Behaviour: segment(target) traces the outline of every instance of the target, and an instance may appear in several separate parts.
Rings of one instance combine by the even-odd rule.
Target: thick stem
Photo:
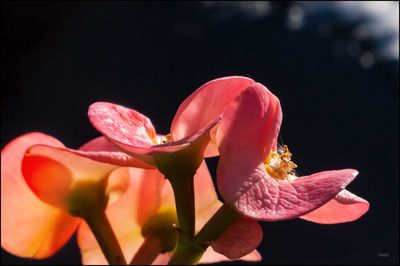
[[[107,260],[110,265],[127,265],[124,256],[117,239],[109,222],[103,210],[98,210],[93,209],[93,210],[89,212],[83,217],[89,226],[95,237],[103,253]]]
[[[169,262],[169,265],[179,265],[183,264],[192,265],[198,263],[209,244],[209,242],[217,239],[224,233],[227,228],[240,218],[240,216],[229,204],[224,204],[210,219],[204,226],[196,236],[195,238],[189,238],[182,234],[181,234],[176,248]]]
[[[160,240],[158,238],[149,236],[145,238],[145,240],[135,255],[130,263],[130,265],[151,265],[153,262],[161,252],[162,248],[162,244]]]
[[[180,232],[190,238],[194,237],[195,227],[195,209],[194,186],[194,178],[191,176],[184,178],[180,178],[170,179],[174,193],[178,221]]]
[[[185,236],[186,235],[181,235],[179,238],[178,243],[174,252],[169,262],[168,261],[168,265],[194,265],[198,263],[206,249],[206,246],[201,245]]]
[[[204,244],[209,241],[212,241],[218,239],[224,231],[238,219],[241,217],[229,204],[225,204],[219,208],[219,209],[210,219],[203,227],[197,235],[196,234],[195,240],[196,242]]]

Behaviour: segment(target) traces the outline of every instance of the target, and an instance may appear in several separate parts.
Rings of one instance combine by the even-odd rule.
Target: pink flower
[[[338,223],[356,220],[368,210],[370,204],[365,200],[343,189],[359,173],[355,170],[349,169],[323,172],[303,177],[296,177],[290,167],[294,167],[294,163],[290,161],[291,152],[287,151],[282,159],[278,152],[277,138],[282,118],[282,112],[278,98],[262,85],[246,77],[233,76],[213,80],[200,87],[181,104],[173,121],[171,129],[178,138],[194,132],[202,125],[218,116],[223,116],[221,122],[211,130],[211,140],[205,151],[205,156],[215,156],[221,154],[218,170],[218,187],[225,201],[233,205],[239,213],[252,218],[271,221],[300,217],[307,220],[319,223]]]
[[[81,222],[81,211],[83,197],[79,195],[79,190],[84,189],[85,193],[93,193],[100,205],[116,199],[123,192],[127,189],[129,178],[114,171],[118,166],[111,164],[118,156],[118,162],[122,158],[131,165],[141,163],[118,151],[108,152],[111,147],[101,137],[86,144],[79,150],[66,149],[63,144],[53,137],[37,132],[23,135],[15,139],[5,146],[1,153],[1,246],[9,252],[20,257],[41,258],[49,257],[59,250],[72,235]],[[104,161],[109,161],[103,163],[89,159],[99,157]]]
[[[214,117],[213,121],[209,121],[196,131],[185,135],[177,139],[174,131],[167,135],[157,134],[154,127],[148,118],[136,111],[128,108],[110,103],[102,102],[98,102],[91,105],[88,113],[90,120],[94,127],[121,150],[145,163],[150,167],[158,167],[160,171],[169,172],[170,167],[175,167],[173,161],[187,164],[186,168],[189,173],[195,171],[202,161],[204,150],[209,141],[209,132],[219,121],[220,117]]]
[[[149,165],[157,168],[171,183],[175,194],[179,226],[183,233],[190,237],[194,237],[194,210],[193,187],[193,176],[203,160],[205,150],[208,145],[207,154],[215,154],[216,148],[215,143],[210,143],[210,138],[213,130],[220,120],[224,106],[216,105],[212,108],[196,109],[202,104],[213,104],[207,100],[212,100],[216,97],[222,97],[223,101],[236,96],[235,88],[251,83],[251,79],[240,78],[222,81],[232,91],[228,93],[220,90],[221,94],[207,93],[205,96],[202,92],[202,87],[215,88],[213,83],[207,83],[197,90],[197,94],[194,100],[186,100],[182,103],[175,116],[171,126],[171,133],[166,135],[157,134],[154,127],[148,118],[136,111],[122,106],[104,102],[96,102],[89,107],[88,116],[93,126],[121,150]],[[191,113],[202,114],[193,117]],[[221,81],[216,85],[221,87]]]
[[[121,245],[124,254],[128,262],[130,261],[143,243],[145,239],[143,228],[155,217],[163,222],[164,217],[174,217],[176,223],[176,213],[172,188],[159,171],[154,169],[121,168],[117,171],[125,171],[130,177],[129,189],[122,195],[118,201],[107,208],[107,215]],[[235,259],[240,259],[250,261],[261,261],[261,256],[255,249],[259,244],[262,238],[262,230],[259,224],[254,220],[240,219],[228,229],[226,233],[209,247],[199,263],[210,263]],[[222,204],[218,199],[209,172],[204,161],[199,168],[194,178],[195,185],[196,221],[196,232],[200,230],[208,220]],[[93,235],[87,225],[82,224],[78,232],[78,241],[84,264],[104,264],[106,261]],[[171,255],[170,250],[163,254],[159,255],[153,263],[158,264],[166,264],[169,260]],[[237,237],[238,232],[242,237]],[[220,253],[215,252],[214,249]]]
[[[193,149],[188,153],[195,156],[195,160],[201,163],[203,156],[203,150],[207,145],[206,156],[212,156],[218,155],[217,145],[213,142],[209,143],[208,133],[218,124],[221,115],[228,104],[245,88],[255,81],[244,77],[229,77],[211,81],[205,84],[198,89],[181,104],[172,122],[170,134],[165,135],[157,134],[156,131],[149,118],[132,109],[110,103],[102,102],[95,103],[90,106],[88,114],[92,125],[108,139],[116,145],[122,150],[135,157],[140,159],[148,164],[156,166],[160,160],[160,156],[171,154],[184,150]],[[189,159],[186,153],[185,162]]]
[[[243,216],[265,221],[273,221],[289,219],[300,217],[314,222],[325,223],[335,223],[353,221],[363,215],[369,209],[369,203],[343,189],[357,176],[358,171],[351,169],[347,169],[321,172],[307,176],[297,177],[293,170],[296,166],[291,160],[291,154],[285,145],[280,150],[277,144],[277,138],[282,118],[282,112],[278,98],[260,83],[254,83],[249,86],[236,98],[232,101],[224,113],[216,135],[216,141],[219,145],[220,159],[217,170],[218,176],[218,187],[224,200],[231,205]]]

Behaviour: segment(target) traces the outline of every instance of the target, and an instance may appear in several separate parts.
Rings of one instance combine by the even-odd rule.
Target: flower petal
[[[103,134],[114,140],[122,143],[129,144],[132,146],[144,148],[148,148],[155,144],[154,141],[156,137],[156,132],[151,122],[147,117],[136,111],[119,105],[103,102],[96,102],[89,107],[88,115],[91,122],[94,127]]]
[[[219,165],[224,165],[224,173],[232,172],[235,178],[225,174],[222,175],[218,173],[218,188],[226,202],[231,202],[235,196],[240,186],[247,181],[251,172],[261,163],[276,142],[276,138],[282,118],[282,114],[279,102],[262,84],[255,83],[242,92],[231,104],[224,113],[216,137],[221,156],[219,161]],[[247,172],[244,174],[238,175],[234,173],[238,167]]]
[[[149,118],[134,110],[123,106],[105,102],[96,102],[89,107],[88,115],[89,119],[93,126],[109,140],[120,148],[120,150],[127,151],[136,155],[135,157],[151,165],[156,165],[156,164],[152,157],[146,154],[153,152],[152,147],[156,144],[157,134]]]
[[[232,259],[229,259],[225,256],[219,253],[214,251],[210,246],[205,252],[199,263],[205,264],[208,263],[215,263],[227,261],[229,261]],[[253,262],[258,262],[262,260],[262,256],[261,255],[257,250],[255,250],[250,253],[240,258],[234,260],[239,260]]]
[[[51,256],[63,246],[71,236],[75,230],[80,220],[71,216],[66,212],[51,206],[38,199],[27,185],[21,171],[21,163],[26,149],[32,145],[39,144],[45,144],[63,148],[63,144],[57,140],[47,135],[35,132],[23,135],[9,143],[1,152],[1,245],[4,249],[13,254],[20,257],[43,258]]]
[[[102,136],[100,136],[89,141],[83,145],[78,149],[81,151],[103,151],[114,152],[119,151],[116,147],[115,145],[108,141]]]
[[[300,217],[301,218],[313,222],[323,224],[332,224],[350,222],[358,219],[368,211],[369,207],[369,202],[357,196],[346,190],[342,190],[336,197],[317,209],[307,214]]]
[[[137,204],[135,205],[136,219],[139,225],[143,225],[151,216],[155,214],[160,207],[162,202],[162,198],[161,193],[163,188],[167,182],[162,174],[157,170],[150,170],[134,168],[130,168],[131,183],[130,187],[135,187],[134,195],[132,195],[132,201],[130,204],[131,206],[133,201]]]
[[[219,253],[214,251],[211,247],[208,247],[199,262],[199,264],[203,264],[216,263],[223,262],[232,261],[232,259],[230,259],[223,255]],[[261,255],[257,250],[253,250],[252,252],[240,258],[233,260],[239,260],[253,262],[258,262],[262,260],[262,256]],[[171,257],[172,253],[170,252],[165,252],[167,253],[160,254],[152,264],[153,265],[167,265]]]
[[[231,104],[223,114],[223,118],[218,128],[216,139],[221,153],[226,153],[225,151],[232,153],[235,151],[246,152],[253,157],[248,159],[250,160],[257,158],[263,160],[273,147],[276,146],[276,140],[282,120],[282,110],[278,98],[271,93],[266,87],[259,83],[254,83],[241,93]]]
[[[212,178],[207,166],[206,162],[203,160],[194,177],[194,185],[196,205],[196,209],[199,210],[205,208],[213,204],[218,201],[218,197],[213,183]]]
[[[106,214],[118,239],[126,259],[129,262],[141,245],[144,240],[141,234],[141,225],[152,215],[156,213],[160,205],[161,199],[161,188],[165,182],[163,176],[156,170],[150,170],[135,168],[119,168],[112,173],[117,178],[129,178],[130,182],[128,190],[114,203],[108,206],[106,210]],[[94,236],[91,232],[86,223],[82,223],[78,231],[78,244],[80,248],[82,256],[83,264],[106,264],[107,262]]]
[[[26,181],[29,186],[36,195],[45,202],[71,212],[72,204],[71,195],[77,190],[83,187],[89,189],[89,187],[96,189],[100,195],[106,199],[105,192],[109,173],[119,166],[109,164],[101,163],[92,160],[78,155],[65,148],[58,148],[40,144],[32,146],[26,151],[22,164],[22,171]],[[121,182],[125,183],[123,179]]]
[[[237,189],[236,200],[231,202],[237,211],[243,215],[250,218],[266,221],[272,221],[285,220],[295,218],[310,212],[323,205],[333,198],[351,182],[358,173],[356,170],[348,169],[321,172],[308,176],[300,177],[292,182],[275,179],[269,176],[265,170],[264,165],[261,165],[251,173],[245,168],[235,168],[237,172],[232,172],[228,173],[221,168],[220,175],[227,175],[234,180],[236,176],[247,175],[248,179],[241,187]]]
[[[180,139],[194,134],[207,125],[217,117],[222,114],[225,109],[231,102],[235,98],[247,87],[255,82],[251,79],[246,77],[232,76],[212,80],[203,85],[183,101],[176,113],[171,126],[171,132],[173,139]],[[218,155],[218,151],[214,143],[210,143],[206,154],[214,156]]]
[[[328,171],[297,179],[293,182],[278,180],[268,176],[264,166],[264,159],[269,152],[276,149],[277,138],[282,118],[282,113],[278,99],[261,84],[255,83],[243,91],[230,105],[225,111],[217,132],[216,138],[221,156],[218,166],[218,187],[225,201],[234,205],[238,212],[251,218],[272,221],[295,218],[311,211],[321,206],[333,198],[357,175],[357,171],[350,169],[338,171]]]
[[[217,252],[222,254],[230,259],[238,259],[248,254],[257,248],[261,241],[263,237],[263,232],[261,227],[257,221],[245,218],[241,218],[235,222],[222,234],[220,238],[215,241],[211,242],[211,247]]]
[[[126,107],[110,103],[102,102],[96,102],[89,107],[89,111],[88,113],[90,121],[95,128],[110,140],[121,148],[125,149],[131,153],[141,155],[145,155],[154,151],[154,146],[164,147],[166,151],[169,150],[171,145],[160,145],[157,142],[158,137],[154,128],[149,118],[134,110]],[[178,143],[181,145],[186,143]]]
[[[206,125],[194,134],[178,140],[163,144],[158,144],[159,137],[155,132],[154,128],[149,119],[136,111],[122,106],[116,105],[109,103],[99,102],[91,105],[89,109],[89,118],[94,127],[103,134],[106,138],[119,147],[119,149],[149,165],[156,166],[158,165],[154,158],[155,154],[168,154],[177,152],[189,147],[193,142],[202,142],[206,139],[208,144],[209,138],[202,137],[208,135],[211,129],[219,122],[220,118],[216,117]]]
[[[98,137],[90,141],[84,145],[78,150],[68,149],[74,153],[100,162],[114,164],[120,166],[136,167],[140,168],[151,169],[155,167],[142,161],[135,158],[127,154],[122,152],[113,144],[109,142],[106,138],[102,137]]]

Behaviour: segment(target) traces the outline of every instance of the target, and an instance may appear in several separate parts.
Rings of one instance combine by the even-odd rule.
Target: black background
[[[336,41],[347,41],[351,27],[336,27],[330,36],[321,36],[312,26],[295,31],[287,29],[286,16],[291,3],[272,3],[273,14],[254,20],[236,13],[223,19],[216,12],[197,3],[167,2],[61,2],[55,3],[27,2],[2,2],[1,29],[1,147],[14,138],[27,132],[38,131],[52,135],[69,147],[76,148],[99,134],[91,126],[86,115],[88,105],[97,101],[107,101],[129,106],[148,116],[160,133],[168,133],[171,121],[181,101],[202,84],[214,78],[231,75],[248,76],[265,85],[280,98],[284,114],[281,135],[293,154],[301,174],[309,174],[324,170],[347,168],[359,169],[360,174],[348,189],[369,201],[371,205],[369,212],[359,220],[351,223],[334,225],[318,225],[298,219],[284,222],[263,223],[264,238],[258,250],[263,254],[263,264],[395,264],[399,262],[398,245],[398,60],[377,61],[372,67],[363,67],[357,59],[341,51]],[[1,250],[1,264],[80,264],[80,257],[74,238],[66,247],[50,259],[39,261],[17,258]],[[216,159],[209,161],[212,171],[216,164]],[[361,47],[367,50],[371,48],[368,42]]]

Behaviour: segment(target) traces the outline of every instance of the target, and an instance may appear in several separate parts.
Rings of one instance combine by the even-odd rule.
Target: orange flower
[[[118,166],[108,163],[103,163],[89,159],[99,156],[106,160],[107,151],[95,152],[93,150],[107,150],[107,145],[103,138],[96,139],[84,146],[78,151],[66,148],[57,139],[41,133],[28,133],[15,139],[5,146],[1,153],[1,244],[4,249],[17,256],[39,259],[49,257],[59,250],[67,242],[82,220],[81,217],[88,218],[88,213],[98,208],[104,208],[108,202],[113,200],[128,187],[129,176],[119,171],[114,171]],[[126,156],[121,152],[109,152],[109,162],[113,161],[115,156]],[[129,162],[134,165],[134,160]],[[92,152],[86,152],[91,148]],[[127,161],[131,160],[127,157]]]

